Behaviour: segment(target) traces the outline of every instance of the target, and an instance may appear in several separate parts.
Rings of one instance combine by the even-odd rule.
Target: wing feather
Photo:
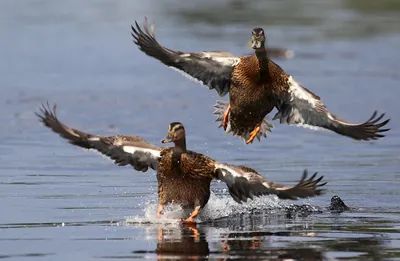
[[[229,192],[233,199],[238,203],[245,202],[250,198],[251,199],[256,196],[271,194],[277,195],[280,199],[296,199],[316,196],[322,194],[323,190],[320,188],[327,183],[321,183],[323,176],[316,179],[317,173],[313,174],[310,178],[307,179],[307,170],[304,170],[302,177],[296,185],[292,186],[285,186],[269,181],[261,176],[254,170],[245,166],[238,166],[215,162],[215,167],[216,177],[228,185]]]
[[[56,115],[56,106],[55,104],[52,110],[47,102],[47,105],[42,104],[42,108],[40,109],[40,113],[36,113],[42,123],[53,131],[58,134],[72,144],[87,149],[93,149],[110,158],[116,164],[120,166],[130,165],[134,167],[136,170],[146,172],[149,167],[155,170],[157,169],[161,148],[147,142],[140,137],[136,136],[124,136],[120,135],[114,136],[103,136],[95,135],[80,131],[76,129],[68,127],[59,121]]]
[[[241,61],[240,57],[234,57],[230,52],[216,51],[193,53],[177,51],[169,49],[163,46],[156,40],[154,32],[154,24],[150,26],[150,30],[146,18],[143,25],[143,30],[135,21],[135,26],[131,26],[132,30],[132,35],[134,39],[134,43],[146,54],[158,60],[167,66],[172,68],[180,72],[189,78],[197,81],[209,87],[209,89],[215,89],[220,96],[223,96],[228,93],[231,82],[231,75],[234,67]]]
[[[296,82],[291,76],[288,76],[287,81],[288,86],[287,91],[282,94],[279,100],[279,105],[277,106],[278,112],[273,119],[279,119],[281,123],[293,124],[306,126],[321,127],[335,132],[342,135],[358,140],[375,140],[384,137],[383,133],[391,129],[382,128],[390,121],[390,119],[382,120],[385,114],[378,115],[376,110],[373,114],[367,121],[357,124],[350,123],[343,120],[328,111],[326,107],[322,102],[319,96],[316,95]]]

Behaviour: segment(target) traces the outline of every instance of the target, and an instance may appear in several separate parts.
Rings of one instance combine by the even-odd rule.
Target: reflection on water
[[[66,246],[77,244],[84,249],[90,250],[94,247],[91,242],[116,242],[119,252],[105,248],[98,257],[108,259],[123,259],[192,260],[235,260],[242,259],[265,260],[327,260],[347,258],[354,260],[383,260],[400,258],[400,254],[390,244],[391,238],[400,235],[400,222],[394,223],[388,220],[383,220],[376,216],[349,216],[323,214],[314,214],[306,218],[288,218],[284,213],[268,217],[271,221],[261,224],[259,220],[265,219],[265,215],[239,216],[228,217],[233,223],[239,224],[251,223],[255,226],[221,226],[219,222],[193,225],[169,224],[131,224],[124,221],[95,221],[74,223],[22,224],[1,224],[0,228],[3,235],[0,239],[2,243],[23,241],[49,244],[46,231],[41,237],[24,237],[15,238],[7,235],[10,229],[23,229],[28,236],[33,230],[40,229],[44,231],[51,229],[62,234],[70,234],[76,229],[86,232],[69,239]],[[11,258],[47,256],[55,255],[54,251],[35,251],[27,252],[30,248],[18,254],[1,255],[0,258]],[[106,228],[108,236],[102,237],[91,231],[97,231]],[[375,233],[374,228],[387,227],[385,232]]]
[[[158,228],[157,246],[156,251],[157,256],[157,260],[169,260],[174,257],[178,257],[182,259],[199,260],[204,260],[210,253],[209,244],[204,233],[201,229],[197,229],[196,226],[185,226],[177,228]]]
[[[260,259],[270,258],[274,260],[284,260],[288,259],[301,260],[325,260],[323,250],[312,247],[284,248],[270,248],[269,246],[270,240],[272,240],[274,236],[282,237],[287,236],[305,236],[305,233],[277,232],[273,233],[269,232],[237,232],[235,233],[230,233],[225,236],[226,240],[224,240],[223,248],[228,256],[242,256],[243,258]]]
[[[194,225],[183,225],[170,219],[160,220],[150,217],[146,220],[139,218],[130,218],[122,223],[129,227],[142,228],[147,238],[157,239],[156,250],[134,248],[133,257],[141,256],[147,258],[152,258],[155,254],[158,260],[188,259],[193,260],[229,260],[233,259],[278,260],[327,260],[331,258],[352,258],[352,260],[380,260],[394,256],[393,254],[385,250],[390,239],[393,236],[400,235],[399,222],[383,218],[379,215],[365,214],[353,208],[340,213],[331,210],[331,205],[324,207],[288,204],[284,206],[264,209],[260,206],[253,209],[251,207],[239,214],[234,214]],[[219,203],[215,196],[210,199],[210,204],[216,207]],[[336,205],[339,199],[335,196],[332,204]],[[385,235],[390,232],[392,236]],[[166,214],[171,216],[171,212]]]
[[[133,251],[133,257],[140,255],[149,258],[156,254],[158,260],[186,259],[195,260],[229,260],[233,259],[278,260],[328,260],[328,258],[352,258],[352,260],[381,260],[392,257],[391,253],[384,251],[387,238],[383,236],[365,232],[357,235],[346,229],[346,223],[340,231],[337,227],[320,224],[316,219],[311,222],[304,220],[293,220],[288,222],[297,225],[287,226],[288,219],[280,217],[277,226],[268,229],[262,228],[257,231],[248,231],[249,227],[242,227],[239,231],[232,227],[221,228],[217,225],[209,226],[204,224],[192,225],[177,225],[170,227],[163,225],[148,227],[143,227],[147,237],[157,237],[156,250],[138,249]],[[239,223],[242,217],[231,217]],[[340,219],[340,215],[332,218]],[[400,233],[398,229],[395,233]]]

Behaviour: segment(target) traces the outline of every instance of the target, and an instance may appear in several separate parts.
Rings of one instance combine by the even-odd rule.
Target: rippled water
[[[400,260],[400,208],[398,203],[400,178],[400,143],[398,99],[400,92],[400,53],[399,4],[395,1],[303,1],[301,5],[296,1],[253,1],[251,5],[244,1],[207,1],[200,3],[175,0],[162,3],[155,1],[25,1],[2,0],[0,4],[0,129],[0,259],[28,260],[171,259],[223,260],[227,259],[298,260],[354,259],[363,260]],[[223,133],[214,121],[212,106],[218,98],[216,94],[170,70],[141,53],[132,43],[129,26],[134,19],[141,20],[145,14],[156,21],[158,39],[168,47],[192,51],[223,49],[239,54],[250,53],[246,46],[251,28],[258,25],[266,28],[270,45],[293,49],[297,56],[292,60],[277,62],[305,86],[320,95],[330,110],[349,120],[360,121],[367,119],[376,108],[391,117],[389,136],[376,142],[358,142],[327,132],[319,132],[276,124],[268,140],[247,147],[239,140]],[[225,162],[250,165],[271,180],[287,183],[295,183],[304,168],[319,172],[328,182],[326,194],[310,200],[280,201],[272,197],[265,197],[240,207],[229,198],[221,183],[213,183],[213,194],[196,227],[182,226],[174,220],[181,215],[180,209],[172,206],[162,220],[154,219],[156,204],[156,180],[153,171],[143,174],[126,167],[117,167],[96,154],[73,147],[40,125],[33,113],[46,100],[59,106],[58,115],[65,123],[89,132],[105,134],[137,134],[156,144],[165,136],[168,122],[179,120],[186,125],[189,148]],[[338,215],[326,209],[333,195],[339,195],[352,210]],[[285,208],[293,203],[310,205],[317,211],[309,213],[288,213]]]

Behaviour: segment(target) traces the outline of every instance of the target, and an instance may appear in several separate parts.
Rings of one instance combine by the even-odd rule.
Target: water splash
[[[240,204],[236,203],[230,196],[226,195],[216,195],[212,193],[209,202],[205,207],[201,213],[198,220],[203,222],[223,218],[221,217],[237,216],[235,215],[245,214],[253,212],[269,210],[280,210],[290,205],[287,202],[280,200],[275,196],[265,196],[256,198],[253,200],[248,200],[248,202]]]
[[[210,199],[207,205],[201,211],[197,219],[197,223],[207,222],[227,217],[236,216],[242,214],[248,214],[254,212],[263,212],[261,211],[277,212],[290,207],[292,202],[280,200],[275,196],[267,196],[259,197],[242,204],[237,203],[228,195],[218,195],[211,193]],[[187,218],[190,214],[190,210],[183,209],[178,205],[167,205],[164,210],[163,214],[159,217],[156,216],[157,204],[153,198],[144,204],[144,216],[131,216],[126,218],[126,224],[179,224],[181,218]]]

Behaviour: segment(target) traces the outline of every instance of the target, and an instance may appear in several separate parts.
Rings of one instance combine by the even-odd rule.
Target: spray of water
[[[272,211],[278,211],[290,206],[291,202],[280,200],[275,196],[267,196],[259,197],[242,204],[237,204],[229,195],[218,195],[211,193],[210,199],[207,205],[201,211],[197,219],[197,222],[207,222],[221,218],[250,213],[256,211],[263,211],[267,210]],[[144,216],[131,216],[126,219],[126,223],[137,224],[179,224],[181,218],[185,218],[189,216],[190,210],[183,209],[178,205],[168,205],[164,210],[164,214],[159,217],[156,216],[157,204],[153,198],[144,204]]]

